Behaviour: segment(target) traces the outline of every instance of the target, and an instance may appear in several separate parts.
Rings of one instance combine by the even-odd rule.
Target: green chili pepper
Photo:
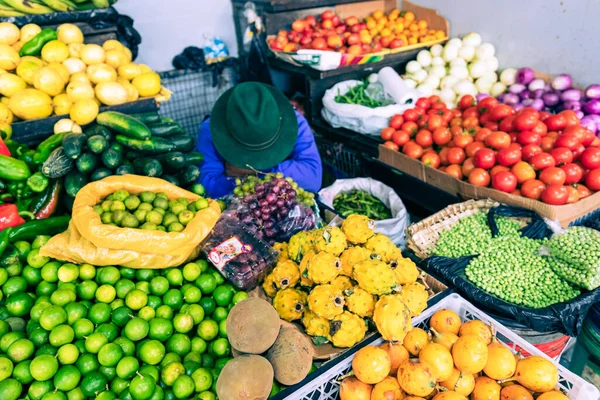
[[[48,158],[52,152],[61,145],[66,132],[63,133],[55,134],[51,136],[42,142],[38,147],[34,155],[32,160],[35,165],[42,165]]]
[[[49,179],[42,174],[41,172],[37,172],[28,178],[26,182],[27,186],[31,190],[36,193],[40,193],[44,191],[48,187],[49,183]]]
[[[19,52],[19,56],[37,56],[41,54],[41,51],[45,44],[53,40],[58,40],[58,34],[54,29],[46,28],[39,33],[34,37],[23,45]]]
[[[8,227],[1,231],[0,232],[0,258],[9,244],[9,236],[12,228]]]

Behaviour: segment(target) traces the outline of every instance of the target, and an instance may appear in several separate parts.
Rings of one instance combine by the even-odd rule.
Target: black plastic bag
[[[516,305],[505,301],[487,292],[471,283],[466,276],[465,270],[471,260],[478,255],[455,258],[432,256],[422,261],[420,266],[428,273],[445,284],[453,288],[468,300],[474,303],[484,311],[489,310],[496,314],[507,316],[532,329],[539,332],[559,331],[569,336],[576,337],[580,332],[585,318],[590,307],[600,301],[600,289],[586,292],[567,302],[557,303],[547,307],[535,309]],[[532,222],[521,230],[523,235],[531,238],[538,239],[551,236],[552,232],[542,218],[532,211],[516,207],[500,206],[490,209],[488,218],[493,235],[497,233],[494,216],[498,215],[507,217],[526,216],[532,218]]]

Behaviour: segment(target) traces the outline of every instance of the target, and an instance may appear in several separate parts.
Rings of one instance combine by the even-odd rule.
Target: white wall
[[[153,70],[162,71],[173,69],[171,62],[174,56],[180,53],[187,46],[203,47],[203,35],[221,37],[228,46],[231,54],[237,55],[237,48],[231,2],[227,0],[121,0],[114,5],[120,13],[128,15],[134,19],[134,27],[143,37],[137,62],[148,64]]]

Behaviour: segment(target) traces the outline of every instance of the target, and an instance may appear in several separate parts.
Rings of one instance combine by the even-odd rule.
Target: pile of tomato
[[[457,109],[448,109],[437,95],[417,100],[416,107],[392,117],[388,127],[382,130],[381,135],[386,147],[399,151],[411,158],[421,160],[424,164],[442,171],[460,180],[465,180],[476,186],[487,187],[541,201],[553,205],[562,205],[575,202],[600,189],[600,139],[590,130],[580,125],[580,121],[573,111],[566,110],[554,115],[527,107],[517,111],[509,105],[501,104],[493,97],[487,97],[478,102],[469,94],[461,98]]]

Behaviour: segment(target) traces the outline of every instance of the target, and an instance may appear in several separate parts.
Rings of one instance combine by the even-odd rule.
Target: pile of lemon
[[[158,96],[161,92],[160,76],[146,65],[133,63],[131,51],[116,40],[107,40],[102,46],[95,44],[84,44],[84,34],[75,24],[62,24],[57,29],[58,39],[50,41],[43,46],[39,57],[26,56],[20,57],[19,51],[23,45],[41,32],[41,28],[34,24],[25,25],[20,29],[12,23],[1,22],[0,27],[0,109],[0,123],[12,123],[14,117],[26,120],[45,118],[54,115],[69,115],[70,119],[80,125],[85,125],[95,120],[101,105],[112,106],[134,101],[141,97]]]

